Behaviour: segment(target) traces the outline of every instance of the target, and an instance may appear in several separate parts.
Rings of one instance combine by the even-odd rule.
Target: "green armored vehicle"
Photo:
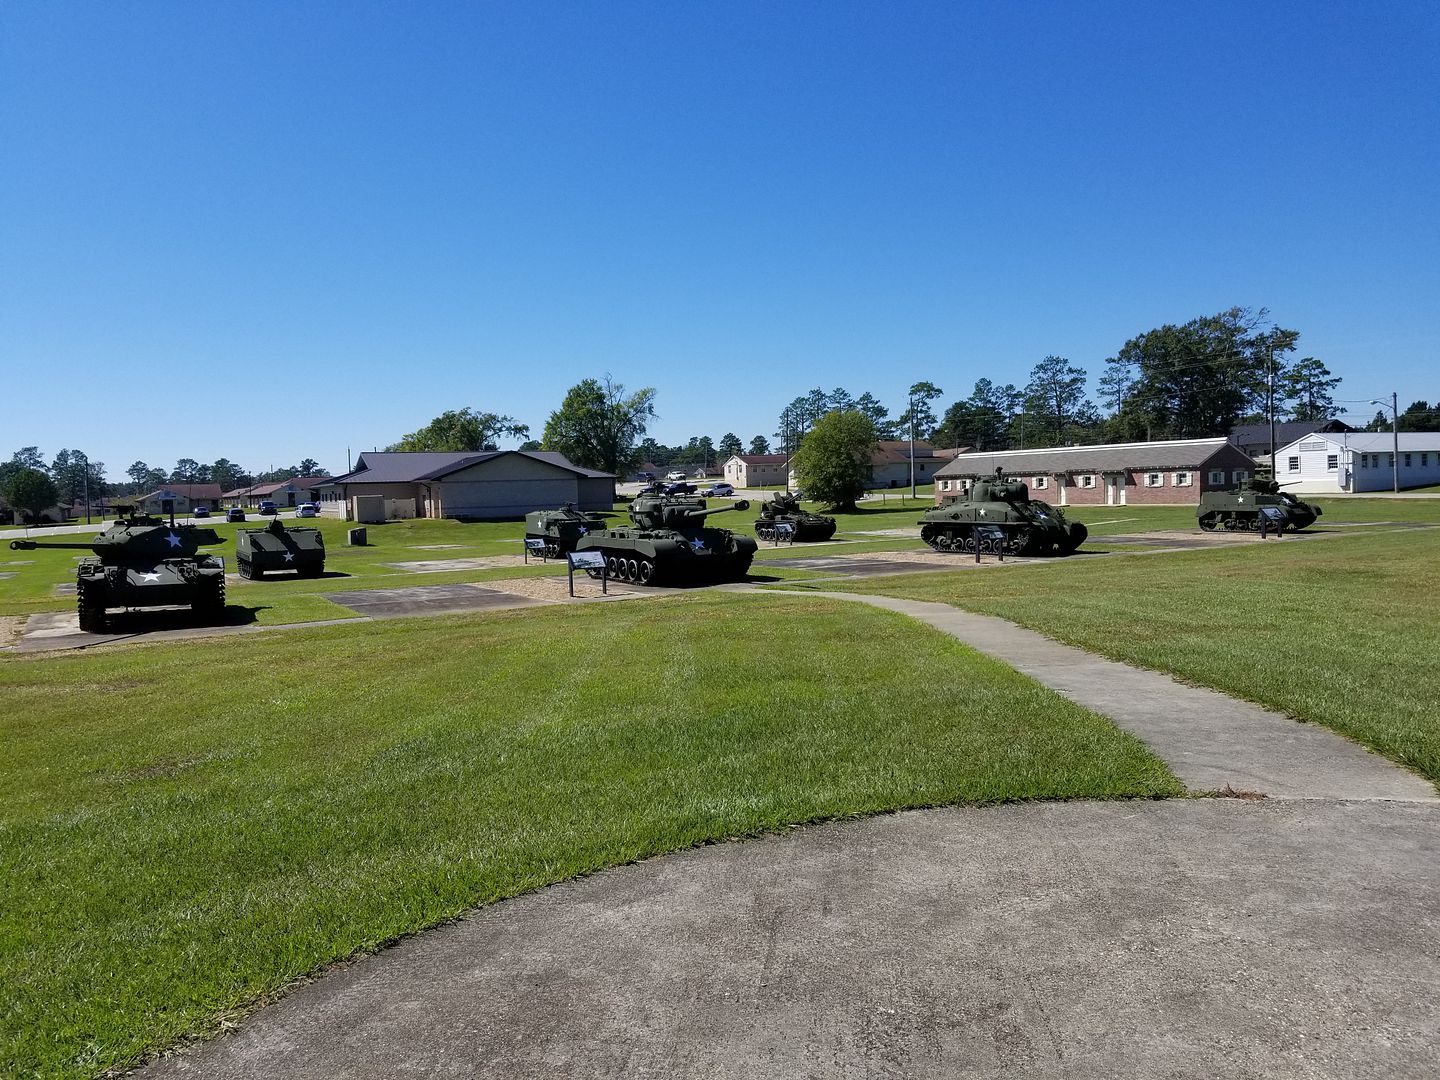
[[[147,516],[122,516],[87,543],[47,542],[23,539],[11,541],[12,550],[56,549],[93,551],[93,556],[80,560],[76,570],[77,606],[81,630],[100,634],[107,629],[107,609],[189,606],[200,621],[212,623],[221,620],[225,605],[224,563],[221,557],[199,553],[199,548],[224,542],[213,529],[186,525],[165,524],[161,519]],[[117,507],[124,514],[130,507]]]
[[[837,524],[835,519],[806,511],[801,508],[799,494],[778,493],[769,500],[761,503],[759,508],[761,516],[755,523],[755,535],[762,540],[776,540],[780,533],[776,526],[789,525],[794,529],[789,539],[800,542],[812,542],[828,540],[835,534]]]
[[[1281,490],[1281,485],[1272,480],[1253,478],[1241,481],[1236,488],[1223,491],[1205,491],[1196,512],[1201,530],[1260,530],[1265,507],[1274,508],[1277,513],[1271,515],[1272,529],[1297,531],[1307,528],[1323,513],[1320,507],[1297,499],[1294,495]]]
[[[939,506],[925,513],[921,520],[921,539],[938,552],[973,552],[985,539],[983,534],[977,536],[975,529],[987,526],[997,527],[1001,532],[1000,544],[1005,555],[1070,554],[1084,542],[1089,532],[1083,524],[1067,522],[1063,512],[1041,501],[1030,499],[1028,487],[1024,482],[1003,480],[1000,469],[992,479],[978,481],[967,498]]]
[[[705,526],[706,518],[724,512],[748,509],[749,503],[742,499],[732,505],[707,509],[705,500],[699,497],[643,494],[635,498],[628,508],[632,526],[590,531],[576,543],[576,552],[599,551],[605,556],[608,575],[618,580],[655,585],[680,585],[743,580],[758,547],[755,540],[724,529]]]
[[[271,571],[295,570],[301,577],[318,577],[324,572],[325,552],[323,537],[318,528],[301,526],[288,529],[275,517],[265,528],[236,530],[236,562],[241,578],[256,579]]]
[[[586,513],[575,508],[574,504],[566,504],[558,509],[537,511],[527,514],[525,538],[529,540],[541,540],[545,543],[544,554],[546,558],[557,558],[575,549],[580,539],[592,531],[605,529],[606,524],[602,516]]]

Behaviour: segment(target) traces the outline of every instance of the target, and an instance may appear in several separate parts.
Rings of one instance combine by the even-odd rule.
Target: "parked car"
[[[204,506],[197,506],[192,509],[191,514],[192,518],[207,518],[210,516],[210,512],[208,508]]]
[[[681,470],[672,470],[665,475],[665,480],[670,482],[679,481],[684,481],[686,478],[686,474]]]
[[[657,478],[653,472],[643,471],[637,474],[637,479],[642,482],[655,482]]]
[[[701,491],[702,495],[714,497],[729,497],[735,495],[735,489],[729,482],[719,482],[711,485]]]
[[[244,510],[239,507],[231,507],[226,510],[225,519],[228,522],[241,522],[246,520],[246,515]]]
[[[693,484],[685,482],[670,483],[665,488],[665,494],[673,495],[682,494],[694,494],[697,487]]]
[[[272,501],[267,500],[259,502],[258,513],[263,516],[277,515],[278,511],[277,505]]]
[[[313,518],[318,516],[318,506],[313,503],[301,503],[296,508],[296,512],[295,516],[298,518]]]

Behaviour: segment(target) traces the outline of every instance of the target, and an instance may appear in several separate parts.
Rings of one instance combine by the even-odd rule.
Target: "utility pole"
[[[909,461],[911,497],[914,500],[917,496],[916,488],[914,455],[915,451],[915,418],[914,399],[912,394],[909,399],[910,434]]]
[[[1276,434],[1274,397],[1275,375],[1273,340],[1269,344],[1269,362],[1267,372],[1267,412],[1269,423],[1269,432],[1271,480],[1279,479],[1276,467]]]
[[[1392,491],[1397,494],[1400,490],[1398,483],[1399,453],[1398,433],[1398,392],[1392,392]]]

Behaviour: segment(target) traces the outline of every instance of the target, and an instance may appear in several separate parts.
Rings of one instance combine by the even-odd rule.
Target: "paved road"
[[[544,1077],[881,1078],[1434,1078],[1440,1035],[1440,807],[1419,804],[1212,800],[1034,804],[910,813],[793,831],[779,838],[704,848],[606,872],[497,905],[306,985],[242,1023],[238,1032],[141,1071],[144,1078]]]

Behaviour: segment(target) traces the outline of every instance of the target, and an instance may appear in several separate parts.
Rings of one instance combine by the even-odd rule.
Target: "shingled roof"
[[[613,478],[614,474],[575,465],[561,453],[552,451],[510,451],[453,452],[362,452],[354,471],[328,481],[328,485],[388,483],[407,483],[431,481],[480,463],[507,455],[522,455],[590,478]]]
[[[1010,475],[1029,475],[1118,471],[1129,469],[1198,469],[1210,458],[1229,445],[1226,438],[1166,441],[960,454],[934,474],[937,478],[980,477],[992,474],[998,468]]]

